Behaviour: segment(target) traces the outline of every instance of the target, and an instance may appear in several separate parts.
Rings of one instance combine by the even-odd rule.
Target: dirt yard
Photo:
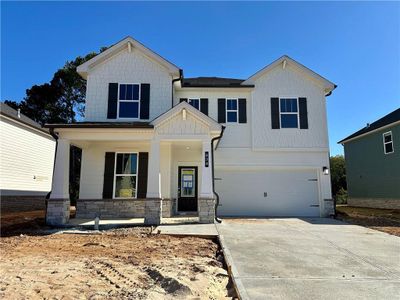
[[[190,237],[176,237],[150,234],[151,228],[141,227],[103,231],[97,234],[57,233],[47,228],[26,230],[23,235],[24,229],[20,226],[2,232],[9,236],[0,238],[1,255],[0,268],[0,299],[180,299],[231,299],[235,295],[223,264],[223,259],[217,243],[209,239]],[[40,219],[29,221],[31,225],[36,222],[36,226],[41,227]]]
[[[337,218],[344,221],[349,223],[364,226],[373,229],[385,232],[393,235],[400,236],[400,210],[377,209],[371,208],[364,208],[344,206],[340,205],[342,206],[337,206]]]

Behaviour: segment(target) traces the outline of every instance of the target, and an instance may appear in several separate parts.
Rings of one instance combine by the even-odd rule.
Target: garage
[[[256,170],[228,169],[216,169],[216,183],[215,188],[220,196],[220,204],[218,211],[218,216],[284,216],[309,217],[320,216],[318,182],[316,170],[311,169],[307,170],[299,170],[295,169],[289,170],[270,169]]]

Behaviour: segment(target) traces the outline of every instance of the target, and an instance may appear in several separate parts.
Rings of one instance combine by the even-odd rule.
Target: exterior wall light
[[[329,168],[325,166],[322,168],[322,170],[324,175],[329,175]]]

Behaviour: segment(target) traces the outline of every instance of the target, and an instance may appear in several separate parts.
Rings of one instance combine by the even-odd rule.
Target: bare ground
[[[28,225],[36,224],[40,229],[26,229],[20,224],[16,227],[8,226],[1,231],[9,236],[0,238],[1,255],[0,268],[0,299],[180,299],[231,299],[235,295],[223,264],[223,260],[218,244],[213,240],[194,237],[176,237],[150,234],[151,228],[141,227],[103,231],[97,234],[76,234],[66,233],[46,234],[52,232],[43,228],[40,219],[28,220]]]
[[[338,205],[336,209],[337,209],[337,218],[344,221],[352,224],[364,226],[373,229],[385,232],[393,235],[400,236],[400,210],[381,209],[369,208],[352,207],[343,205]]]

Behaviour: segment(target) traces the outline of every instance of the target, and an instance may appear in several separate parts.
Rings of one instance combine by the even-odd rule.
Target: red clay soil
[[[345,206],[337,206],[337,218],[344,221],[352,224],[359,225],[380,231],[388,233],[393,235],[400,236],[400,210],[379,209],[371,208],[365,208]]]

